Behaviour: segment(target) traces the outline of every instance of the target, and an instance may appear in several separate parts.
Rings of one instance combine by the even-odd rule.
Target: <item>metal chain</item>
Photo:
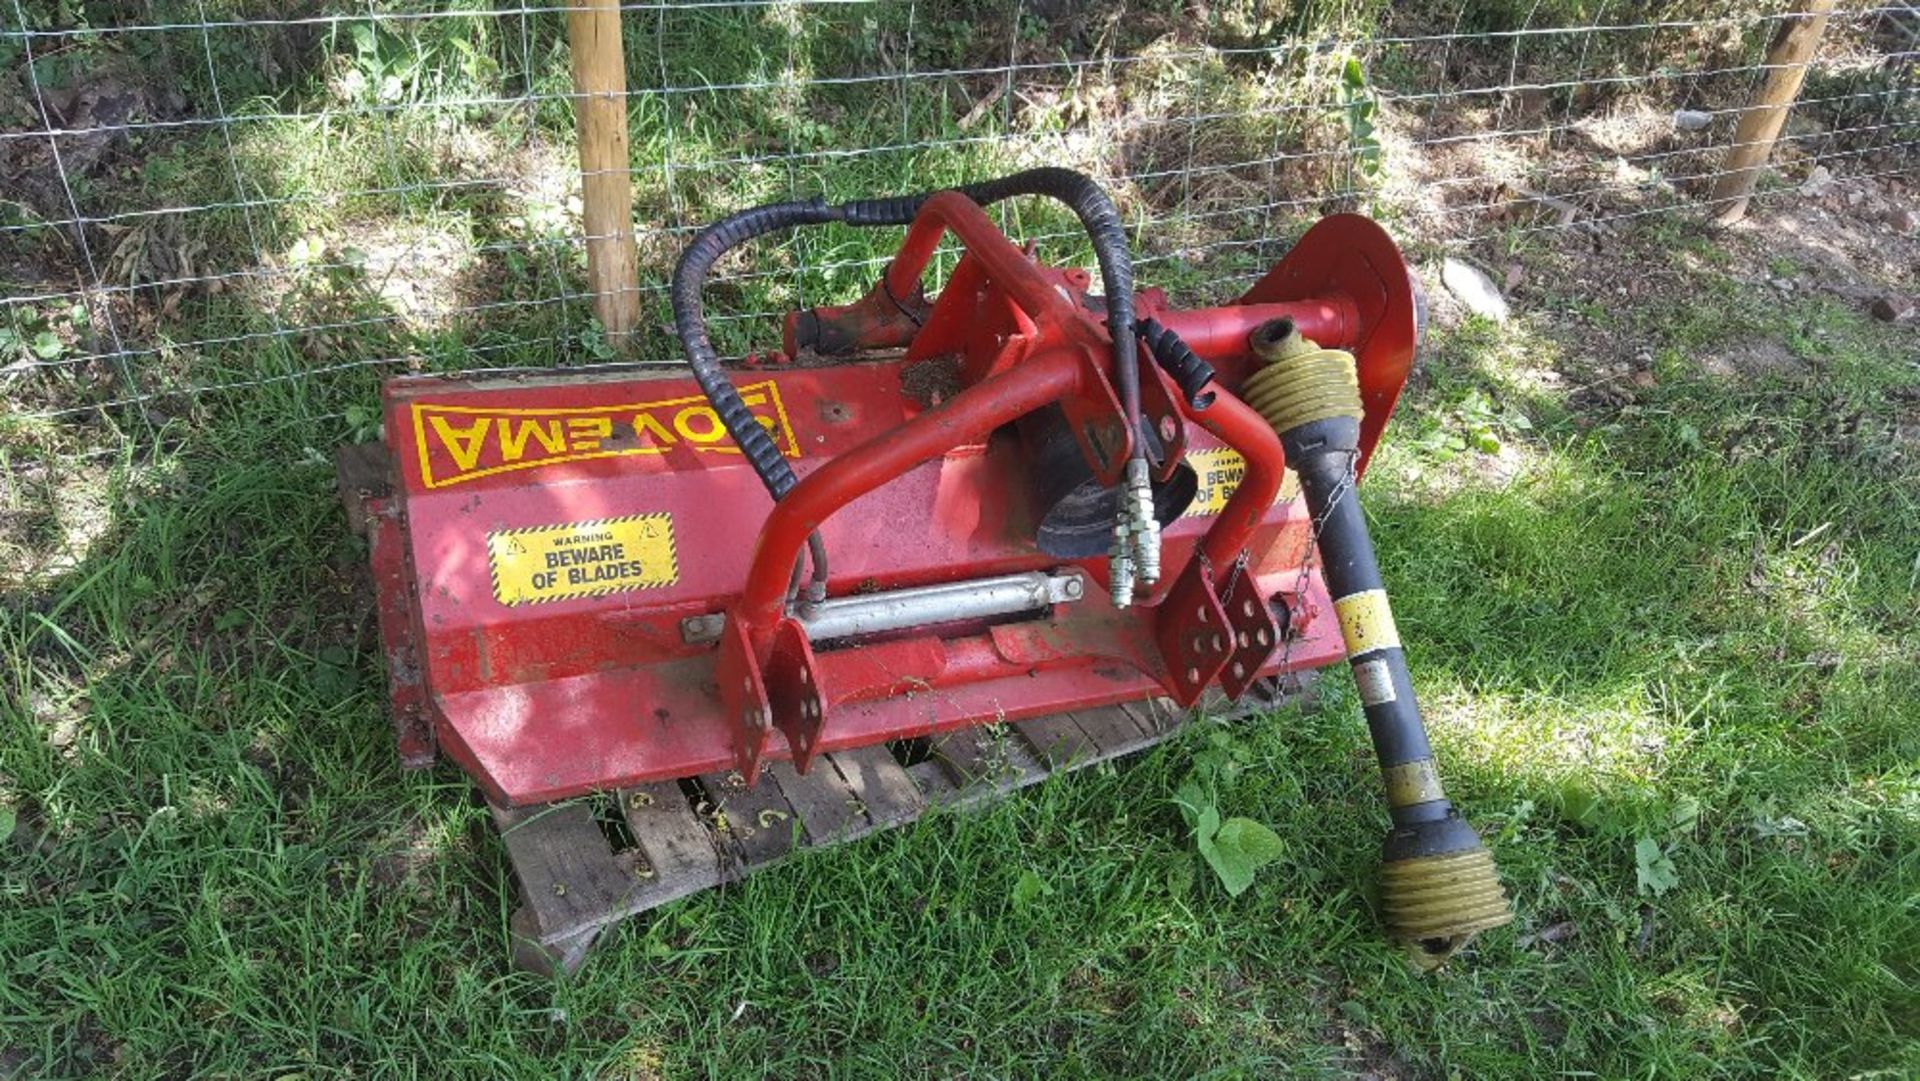
[[[1243,548],[1233,562],[1231,570],[1227,577],[1227,590],[1219,597],[1223,607],[1230,607],[1234,592],[1237,587],[1242,576],[1246,575],[1250,560],[1248,551]]]
[[[1340,482],[1335,488],[1324,509],[1310,519],[1309,535],[1293,592],[1296,606],[1304,607],[1312,572],[1318,561],[1319,553],[1319,541],[1327,520],[1339,505],[1356,486],[1356,475],[1359,451],[1347,451],[1349,459]],[[1280,659],[1281,676],[1287,675],[1294,643],[1301,637],[1294,630],[1294,624],[1299,612],[1290,610],[1288,631],[1282,635],[1283,646]]]

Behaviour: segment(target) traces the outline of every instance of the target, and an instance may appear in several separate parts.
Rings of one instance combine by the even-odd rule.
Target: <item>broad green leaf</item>
[[[1596,825],[1600,816],[1600,799],[1592,789],[1577,780],[1566,780],[1561,783],[1554,795],[1559,813],[1569,821],[1579,825],[1591,827]]]
[[[65,347],[59,336],[50,330],[44,330],[35,335],[31,345],[32,351],[43,360],[51,360],[56,358],[61,354]]]
[[[1642,837],[1638,840],[1635,847],[1637,890],[1660,896],[1680,883],[1677,869],[1658,842],[1651,838]]]
[[[1220,824],[1209,841],[1201,844],[1201,851],[1231,896],[1238,896],[1251,885],[1259,868],[1279,858],[1283,849],[1282,841],[1268,826],[1243,817],[1235,817]]]
[[[1701,806],[1698,800],[1691,797],[1682,797],[1674,805],[1671,815],[1671,821],[1674,829],[1684,832],[1691,831],[1697,826],[1701,811]]]
[[[1209,803],[1200,806],[1195,828],[1196,836],[1203,851],[1210,847],[1214,835],[1220,827],[1221,820],[1217,809]]]
[[[1350,89],[1364,88],[1366,81],[1364,71],[1358,59],[1353,57],[1348,57],[1343,66],[1342,75],[1344,85]]]
[[[1051,896],[1054,892],[1051,886],[1035,872],[1030,869],[1025,869],[1011,891],[1011,900],[1015,907],[1024,909],[1039,898]]]

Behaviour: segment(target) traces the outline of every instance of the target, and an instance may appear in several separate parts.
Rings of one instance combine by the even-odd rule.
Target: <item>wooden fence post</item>
[[[567,16],[583,187],[583,213],[589,283],[593,291],[593,306],[610,346],[623,351],[630,345],[639,317],[636,246],[633,230],[625,67],[618,0],[574,0]]]
[[[1834,0],[1788,0],[1803,12],[1783,21],[1766,55],[1767,77],[1751,105],[1743,112],[1709,198],[1710,205],[1728,204],[1715,215],[1718,222],[1729,225],[1743,218],[1757,181],[1803,82],[1807,64],[1823,34]]]

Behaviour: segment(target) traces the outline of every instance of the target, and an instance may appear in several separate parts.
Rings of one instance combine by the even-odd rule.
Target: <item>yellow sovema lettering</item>
[[[462,471],[472,470],[476,466],[485,436],[492,424],[492,418],[486,417],[479,418],[463,428],[456,428],[443,416],[434,415],[429,418],[429,422]]]
[[[713,410],[701,396],[606,406],[519,409],[414,403],[411,407],[422,484],[431,489],[498,473],[563,462],[618,456],[659,454],[684,443],[706,453],[738,453]],[[789,456],[799,457],[800,450],[775,384],[771,381],[740,388],[743,403],[756,410],[754,416]],[[613,436],[615,424],[629,425],[637,438],[634,445],[609,448],[603,444]],[[437,475],[429,435],[455,467],[449,475]],[[481,465],[482,456],[490,444],[498,449],[500,464]]]
[[[503,462],[517,462],[523,458],[530,437],[541,445],[548,454],[560,454],[568,448],[561,421],[556,419],[551,421],[521,420],[517,425],[507,420],[501,420],[499,427],[499,441]]]

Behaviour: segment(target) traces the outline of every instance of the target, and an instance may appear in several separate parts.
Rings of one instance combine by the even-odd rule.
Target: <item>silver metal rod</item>
[[[996,617],[1043,609],[1049,605],[1077,601],[1084,595],[1085,583],[1080,574],[1070,571],[1060,574],[1035,572],[840,597],[795,606],[794,614],[814,641],[897,630],[931,624]]]

